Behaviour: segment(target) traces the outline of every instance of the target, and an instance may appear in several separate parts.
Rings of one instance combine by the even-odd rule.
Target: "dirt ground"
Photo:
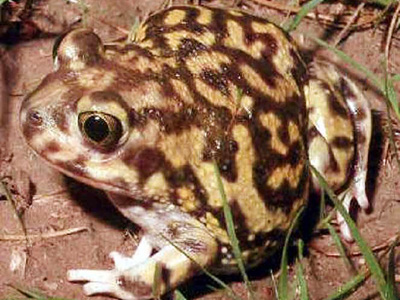
[[[125,36],[124,30],[129,30],[134,23],[136,16],[141,16],[160,7],[163,1],[85,0],[86,7],[63,0],[34,1],[29,16],[16,14],[17,5],[13,6],[14,16],[10,20],[24,27],[20,36],[5,25],[1,25],[2,44],[0,50],[0,175],[10,188],[13,196],[18,202],[18,210],[23,213],[23,222],[31,238],[29,246],[23,238],[23,232],[10,204],[0,192],[0,300],[16,294],[10,285],[39,289],[48,295],[61,296],[72,299],[85,299],[80,285],[66,282],[67,269],[78,268],[109,269],[113,266],[107,254],[115,249],[129,255],[136,247],[137,237],[126,234],[129,227],[140,236],[140,230],[129,224],[107,200],[102,193],[65,177],[45,164],[28,149],[18,128],[18,109],[24,97],[37,86],[41,79],[52,70],[52,47],[56,37],[79,21],[87,22],[104,41],[114,41]],[[357,213],[357,224],[363,236],[379,257],[384,256],[392,239],[399,233],[400,210],[399,171],[393,159],[384,163],[386,142],[378,118],[375,117],[368,181],[368,195],[372,206],[370,211]],[[303,262],[311,299],[322,299],[330,294],[354,275],[339,256],[329,233],[314,234],[308,239],[306,257]],[[383,77],[382,57],[389,21],[384,21],[382,25],[350,33],[338,47],[379,76]],[[332,44],[340,31],[323,24],[321,20],[306,19],[293,35],[306,49],[307,56],[322,55],[339,65],[339,60],[325,50],[320,49],[303,34],[313,34]],[[274,299],[274,284],[267,266],[279,265],[276,259],[250,273],[256,289],[259,299]],[[206,277],[200,277],[181,289],[188,299],[228,299],[220,292],[213,292],[205,287],[211,283]],[[351,67],[342,65],[360,85],[365,92],[374,110],[382,111],[386,108],[383,99],[367,81],[364,75],[357,74]],[[253,11],[278,23],[285,19],[287,13],[268,8],[251,1],[242,1],[240,6],[244,9]],[[371,279],[367,280],[349,299],[380,299],[376,289]],[[390,72],[400,73],[400,33],[396,32],[392,43],[390,61]],[[346,244],[355,266],[362,267],[365,263],[355,244]],[[246,291],[239,277],[224,278],[240,296],[245,297]],[[334,3],[319,8],[318,12],[325,16],[341,10],[341,4]],[[225,0],[211,3],[215,5],[232,5],[232,1]],[[400,250],[396,249],[397,259],[395,265],[400,266]],[[93,297],[92,299],[108,299],[105,297]],[[313,202],[309,214],[313,214]]]

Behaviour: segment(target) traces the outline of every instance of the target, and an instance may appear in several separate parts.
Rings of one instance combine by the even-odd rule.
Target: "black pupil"
[[[107,138],[109,134],[109,128],[107,122],[99,116],[91,116],[86,120],[84,125],[84,129],[88,137],[92,140],[96,142],[100,142]]]

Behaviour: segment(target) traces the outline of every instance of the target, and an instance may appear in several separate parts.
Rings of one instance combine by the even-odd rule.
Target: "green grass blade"
[[[249,293],[250,299],[255,299],[253,290],[252,288],[246,272],[238,240],[235,231],[233,218],[228,202],[219,171],[219,169],[216,162],[214,162],[214,170],[216,177],[218,188],[221,196],[223,207],[223,211],[226,225],[228,234],[232,247],[234,255],[238,265],[240,271]]]
[[[187,300],[187,299],[179,290],[175,290],[174,295],[174,299],[177,300]]]
[[[387,99],[391,105],[396,114],[397,118],[400,119],[400,113],[399,104],[396,91],[395,90],[394,86],[393,81],[391,78],[387,78],[385,81],[385,93],[384,93]]]
[[[398,299],[399,299],[399,296],[397,292],[395,280],[395,273],[396,275],[395,268],[396,263],[395,260],[395,249],[397,245],[397,238],[394,242],[390,247],[389,255],[388,268],[388,273],[387,277],[389,292],[388,290],[389,294],[391,289],[392,290],[394,294],[392,295]]]
[[[392,0],[366,0],[366,2],[376,4],[381,6],[385,6],[385,7],[394,3],[396,1]]]
[[[320,185],[326,192],[334,204],[336,209],[340,212],[348,226],[352,235],[354,239],[358,245],[363,256],[367,264],[378,287],[380,293],[383,299],[388,300],[397,300],[392,295],[392,293],[388,290],[388,286],[386,281],[385,276],[379,264],[372,251],[365,241],[361,236],[354,222],[342,204],[338,199],[334,193],[329,187],[327,183],[321,174],[311,165],[309,165],[314,175],[317,176]]]
[[[392,80],[395,81],[393,82],[400,81],[400,74],[396,74],[392,76]]]
[[[185,251],[175,243],[167,237],[166,236],[161,234],[162,237],[175,248],[189,259],[196,265],[198,266],[201,271],[219,285],[224,289],[229,296],[231,298],[237,300],[242,300],[241,298],[237,296],[233,290],[230,287],[217,277],[211,273],[205,268],[201,265],[192,257]]]
[[[300,23],[303,18],[314,8],[319,4],[323,2],[325,0],[312,0],[303,5],[302,7],[293,20],[289,25],[283,27],[287,32],[291,32],[291,31],[295,30]]]
[[[341,256],[345,263],[349,268],[354,269],[354,267],[347,255],[345,248],[339,236],[336,231],[333,227],[328,221],[325,225],[329,232]]]
[[[308,37],[310,38],[314,41],[319,45],[328,49],[334,53],[344,61],[352,66],[356,69],[360,71],[367,76],[368,79],[377,87],[382,91],[384,91],[384,86],[382,82],[374,73],[364,66],[358,63],[342,51],[330,45],[324,41],[315,37],[309,36]]]
[[[322,220],[325,218],[326,204],[325,193],[321,193],[320,198],[320,204],[319,219]]]
[[[399,167],[400,167],[400,160],[399,153],[398,153],[395,141],[395,135],[393,125],[391,121],[391,113],[389,108],[389,104],[390,103],[386,102],[386,109],[388,117],[387,116],[388,122],[388,135],[390,147],[391,150],[393,151],[395,159]]]
[[[333,52],[344,61],[352,66],[356,69],[363,73],[381,92],[384,95],[391,105],[396,114],[397,117],[400,121],[400,111],[396,92],[393,85],[393,80],[389,78],[384,81],[377,77],[374,73],[364,66],[358,63],[342,51],[339,50],[325,42],[315,37],[309,37],[313,40],[318,44],[328,49]]]
[[[295,217],[290,226],[287,234],[285,238],[284,246],[282,251],[282,255],[280,267],[281,274],[280,275],[278,285],[278,296],[279,300],[288,300],[288,273],[287,269],[288,265],[288,250],[290,238],[295,227],[296,226],[301,215],[305,209],[303,205],[299,210]]]
[[[300,239],[298,242],[298,259],[296,262],[296,271],[300,296],[300,300],[309,300],[307,283],[304,274],[304,270],[301,262],[303,259],[303,254],[304,244],[303,240]]]
[[[155,270],[153,278],[152,292],[152,296],[156,299],[160,299],[160,286],[162,279],[162,269],[160,264],[158,263],[156,263]]]
[[[19,287],[12,285],[8,285],[12,288],[18,292],[22,295],[26,297],[27,298],[13,298],[9,297],[0,299],[3,300],[13,300],[11,299],[20,300],[34,299],[37,300],[71,300],[71,299],[55,297],[47,296],[43,293],[40,291],[35,290],[31,290]]]
[[[325,299],[323,300],[333,300],[344,299],[357,289],[356,288],[364,282],[367,277],[368,273],[367,271],[366,273],[362,273],[357,275],[336,290],[336,292],[329,296]]]

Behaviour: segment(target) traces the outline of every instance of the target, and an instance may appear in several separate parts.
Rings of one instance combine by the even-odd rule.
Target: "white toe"
[[[132,260],[134,260],[136,264],[139,264],[147,260],[151,255],[153,249],[152,247],[145,237],[143,237],[140,242],[133,256],[132,255]]]
[[[83,286],[84,292],[85,294],[89,296],[97,294],[111,294],[113,295],[116,291],[117,293],[117,288],[116,284],[107,283],[91,282],[89,283],[88,283]]]
[[[67,273],[67,277],[68,281],[84,281],[103,282],[114,282],[116,277],[115,273],[111,270],[69,270]]]

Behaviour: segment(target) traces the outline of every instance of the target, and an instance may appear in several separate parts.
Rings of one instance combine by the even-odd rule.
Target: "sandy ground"
[[[36,1],[29,19],[37,30],[14,39],[12,44],[0,45],[0,174],[10,186],[13,196],[18,202],[18,208],[23,214],[23,221],[29,235],[44,235],[45,237],[32,239],[30,245],[18,238],[23,232],[10,204],[0,194],[0,282],[0,299],[15,294],[10,285],[40,289],[48,295],[84,299],[80,284],[72,284],[66,281],[66,270],[73,268],[89,268],[108,269],[113,266],[107,254],[114,249],[130,255],[136,247],[137,237],[127,234],[127,227],[140,236],[140,231],[127,221],[114,209],[101,192],[90,188],[65,177],[49,167],[29,150],[24,142],[18,127],[18,110],[22,100],[52,68],[52,47],[56,36],[72,26],[79,20],[83,20],[97,32],[104,41],[113,41],[124,36],[124,31],[129,30],[137,16],[142,16],[160,6],[162,1],[138,1],[86,0],[87,11],[82,18],[82,8],[78,5],[60,0]],[[377,118],[375,120],[369,170],[368,193],[372,206],[368,213],[360,212],[357,217],[357,222],[362,234],[380,258],[388,248],[389,242],[399,231],[400,206],[399,171],[394,162],[383,163],[386,142]],[[337,249],[328,233],[308,236],[306,257],[303,261],[311,299],[322,299],[355,275],[337,254]],[[384,76],[381,62],[387,25],[351,33],[339,47],[360,63],[366,66],[379,76]],[[293,35],[307,48],[307,56],[325,55],[338,64],[337,59],[305,38],[303,34],[318,36],[331,43],[338,34],[339,30],[330,30],[316,21],[306,19]],[[250,273],[259,299],[274,299],[274,286],[267,266],[278,266],[277,258]],[[222,293],[209,291],[205,286],[211,282],[204,277],[200,277],[181,289],[189,299],[225,299]],[[342,65],[363,88],[375,111],[383,111],[385,106],[382,98],[366,80],[365,76],[356,73]],[[367,280],[349,299],[379,299],[377,292],[371,279]],[[285,14],[261,7],[249,1],[244,1],[243,9],[256,9],[256,13],[267,17],[276,22],[283,21]],[[395,73],[400,73],[400,37],[399,32],[392,44],[390,69]],[[365,263],[355,244],[346,244],[355,266],[362,267]],[[240,277],[224,278],[240,296],[245,297],[246,293]],[[309,215],[315,214],[315,203],[311,202]],[[322,7],[320,14],[329,12]],[[310,232],[305,223],[303,230]],[[106,299],[106,297],[96,297],[90,299]],[[400,257],[395,263],[400,266]]]

